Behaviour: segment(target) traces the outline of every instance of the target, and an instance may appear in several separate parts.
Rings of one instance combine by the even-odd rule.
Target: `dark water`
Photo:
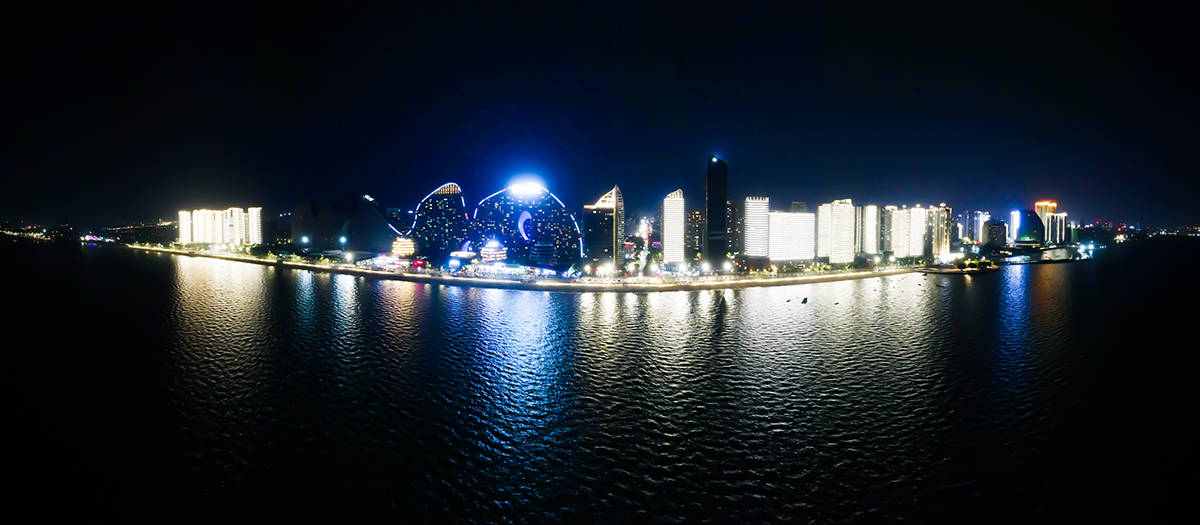
[[[389,521],[772,521],[791,518],[819,521],[929,520],[962,522],[1079,517],[1164,518],[1190,498],[1195,460],[1192,447],[1197,280],[1166,265],[1200,253],[1200,243],[1166,239],[1115,247],[1091,263],[1007,267],[1000,273],[970,278],[914,275],[789,287],[647,294],[577,294],[442,287],[103,248],[63,249],[28,246],[5,239],[0,254],[7,270],[5,329],[10,479],[20,480],[13,500],[49,513],[76,512],[132,520],[231,518],[236,521],[384,518]]]

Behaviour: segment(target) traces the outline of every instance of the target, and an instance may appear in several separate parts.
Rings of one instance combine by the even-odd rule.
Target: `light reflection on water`
[[[996,433],[1023,417],[1045,418],[1048,390],[1032,376],[1054,376],[1064,362],[1047,354],[1062,353],[1070,297],[1061,290],[1071,266],[1011,267],[987,276],[959,277],[908,275],[783,287],[663,293],[559,293],[437,286],[281,269],[175,256],[172,327],[173,396],[187,418],[200,471],[214,455],[238,486],[254,487],[270,478],[262,462],[292,462],[291,447],[323,459],[298,475],[302,480],[326,469],[379,473],[340,481],[347,492],[384,483],[384,498],[459,517],[516,516],[546,508],[656,509],[683,520],[728,515],[751,520],[800,515],[819,520],[855,515],[866,500],[875,515],[903,515],[919,493],[929,500],[961,496],[961,473],[947,466],[947,458],[962,444],[961,425],[994,425]],[[994,400],[971,394],[981,383],[1008,393]],[[326,487],[323,480],[301,482],[302,486]]]

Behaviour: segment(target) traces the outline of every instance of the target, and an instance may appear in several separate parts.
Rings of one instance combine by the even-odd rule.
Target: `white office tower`
[[[769,260],[774,261],[812,260],[815,256],[816,234],[816,214],[799,212],[769,212]]]
[[[222,241],[223,244],[240,245],[245,244],[246,223],[244,210],[240,208],[232,207],[225,210],[223,214],[223,223],[224,227]]]
[[[769,197],[746,197],[743,212],[744,254],[748,257],[767,257],[769,253]]]
[[[685,263],[685,202],[681,188],[667,195],[663,202],[662,228],[663,258],[663,263]]]
[[[247,243],[255,245],[263,244],[262,207],[248,207],[246,217],[247,224],[246,228],[247,234]]]
[[[1046,218],[1045,239],[1047,244],[1060,244],[1065,242],[1067,238],[1067,212],[1056,213],[1052,212],[1047,214]]]
[[[950,250],[952,210],[943,203],[938,206],[928,208],[927,234],[926,241],[929,245],[929,255],[936,257],[940,255],[947,254]]]
[[[179,237],[178,243],[182,244],[188,244],[192,243],[192,229],[191,212],[183,210],[178,211],[178,224],[177,222]]]
[[[832,205],[828,203],[818,205],[817,218],[817,257],[829,257],[832,245]]]
[[[870,254],[875,254],[880,253],[879,244],[880,233],[879,228],[879,207],[875,205],[866,205],[859,208],[860,212],[857,228],[858,236],[860,240],[858,249],[861,253]]]

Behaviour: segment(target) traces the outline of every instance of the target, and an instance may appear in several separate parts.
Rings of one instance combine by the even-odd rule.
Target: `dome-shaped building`
[[[525,183],[507,187],[481,200],[473,214],[467,241],[475,246],[482,246],[491,240],[496,240],[506,247],[508,260],[516,263],[560,269],[567,268],[581,258],[582,235],[575,218],[557,197],[539,184]]]
[[[1022,210],[1018,211],[1014,210],[1011,214],[1010,231],[1013,236],[1013,244],[1028,246],[1038,246],[1042,245],[1045,239],[1045,229],[1041,219],[1034,210]]]
[[[440,186],[424,197],[417,206],[411,232],[418,253],[432,259],[441,259],[451,252],[460,249],[466,239],[469,221],[464,197],[461,188],[453,182]]]

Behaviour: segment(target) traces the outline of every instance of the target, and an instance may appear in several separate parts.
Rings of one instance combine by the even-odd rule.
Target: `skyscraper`
[[[1034,212],[1035,210],[1037,216],[1042,220],[1043,227],[1048,233],[1049,227],[1048,216],[1056,212],[1057,204],[1055,201],[1043,200],[1035,203]]]
[[[917,205],[909,210],[909,234],[910,238],[908,242],[909,252],[909,257],[920,257],[926,255],[925,251],[928,217],[928,210]]]
[[[926,254],[934,257],[946,254],[950,252],[952,210],[943,203],[938,206],[931,206],[927,211],[926,243],[928,247]]]
[[[724,260],[728,251],[728,218],[726,214],[728,166],[724,160],[712,155],[707,162],[706,187],[705,245],[703,249],[703,257],[715,266]]]
[[[685,234],[685,248],[697,251],[702,253],[704,245],[704,218],[703,211],[699,210],[693,210],[687,214],[687,221]]]
[[[178,230],[179,238],[178,242],[181,244],[188,244],[192,243],[192,235],[191,212],[183,210],[179,210],[178,213]]]
[[[744,205],[744,218],[743,222],[745,245],[744,254],[748,257],[767,257],[769,253],[769,197],[746,197]]]
[[[221,242],[226,244],[239,245],[245,244],[246,235],[246,225],[243,208],[231,207],[224,211],[223,216],[223,237]]]
[[[892,243],[893,235],[893,220],[892,213],[898,210],[897,206],[891,205],[886,205],[881,214],[880,241],[880,248],[881,252],[894,252]]]
[[[247,226],[247,243],[254,245],[258,245],[263,244],[262,207],[249,207],[246,214]]]
[[[618,267],[623,263],[623,252],[625,224],[623,197],[618,187],[614,186],[610,191],[605,194],[594,204],[584,206],[584,234],[587,256],[594,262],[610,260]]]
[[[856,229],[857,233],[856,238],[856,242],[859,252],[867,254],[875,254],[880,253],[879,246],[880,235],[879,228],[880,217],[878,205],[865,205],[856,209],[858,215]]]
[[[806,203],[801,201],[794,201],[790,203],[789,212],[796,213],[803,213],[808,211]]]
[[[840,199],[829,203],[821,204],[818,209],[817,224],[818,231],[817,246],[818,256],[829,258],[829,262],[833,264],[840,264],[853,262],[855,254],[854,248],[855,234],[855,209],[850,199]]]
[[[910,256],[909,244],[911,239],[910,230],[911,221],[910,218],[910,210],[907,208],[897,208],[893,206],[889,206],[890,210],[889,216],[890,220],[890,250],[895,258],[904,258]]]
[[[980,242],[988,246],[996,248],[1002,247],[1007,242],[1008,234],[1008,229],[1007,225],[1003,220],[997,219],[988,219],[983,226],[983,233]]]
[[[816,215],[809,213],[773,212],[769,212],[769,260],[774,261],[812,260],[815,256],[815,237]]]
[[[663,263],[685,263],[685,203],[682,188],[667,195],[663,202],[662,221],[662,233]]]

